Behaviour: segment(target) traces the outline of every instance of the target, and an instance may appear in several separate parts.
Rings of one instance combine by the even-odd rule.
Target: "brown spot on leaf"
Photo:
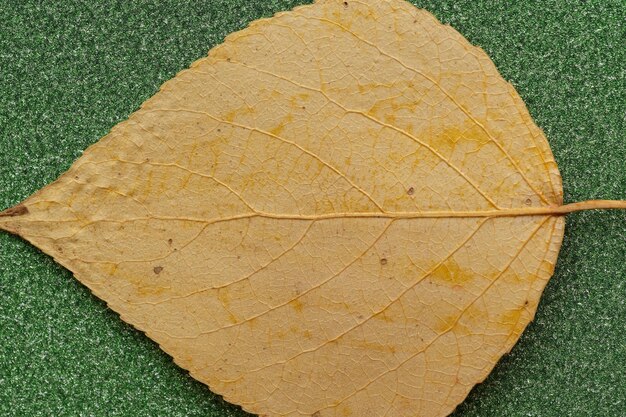
[[[411,196],[412,194],[413,196],[415,189],[414,191],[414,187],[410,187],[407,191],[407,194]]]
[[[158,275],[159,274],[161,273],[164,268],[161,266],[155,266],[153,269],[154,273]]]
[[[7,209],[1,212],[0,213],[0,217],[12,217],[21,216],[29,213],[29,211],[27,207],[22,204],[19,204],[15,206]]]
[[[385,265],[389,262],[388,261],[386,258],[381,258],[380,260],[380,264],[384,266]]]

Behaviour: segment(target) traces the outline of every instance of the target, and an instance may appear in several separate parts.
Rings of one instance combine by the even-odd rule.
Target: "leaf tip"
[[[1,212],[0,213],[0,217],[14,217],[21,216],[25,215],[29,213],[29,212],[28,208],[23,204],[21,203],[17,205],[9,208]]]
[[[19,227],[16,227],[13,218],[29,214],[29,210],[24,204],[20,203],[1,212],[0,213],[0,230],[4,230],[10,233],[15,234],[19,234]]]

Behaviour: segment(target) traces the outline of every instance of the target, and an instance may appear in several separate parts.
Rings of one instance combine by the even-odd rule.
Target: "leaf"
[[[324,1],[253,23],[164,85],[161,91],[91,148],[62,177],[21,204],[0,214],[0,227],[24,237],[69,269],[124,319],[151,337],[192,375],[246,410],[262,415],[361,416],[446,415],[514,344],[533,316],[543,288],[552,273],[563,234],[563,213],[595,205],[563,206],[560,177],[548,145],[514,89],[502,79],[485,53],[427,13],[400,1],[347,1]]]

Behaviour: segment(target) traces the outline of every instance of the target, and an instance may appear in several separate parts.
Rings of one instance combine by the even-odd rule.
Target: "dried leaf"
[[[588,207],[623,207],[622,203],[562,205],[561,178],[546,140],[512,86],[503,80],[485,53],[427,13],[399,0],[323,1],[259,21],[235,34],[169,82],[137,111],[84,153],[65,175],[17,206],[0,214],[0,228],[19,234],[55,258],[127,321],[156,341],[181,366],[225,398],[251,412],[269,416],[436,416],[450,413],[476,383],[484,379],[502,355],[511,348],[534,315],[543,288],[552,273],[563,235],[564,213]]]

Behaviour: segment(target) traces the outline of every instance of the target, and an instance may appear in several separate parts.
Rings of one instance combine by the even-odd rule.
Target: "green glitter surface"
[[[249,22],[305,2],[248,0],[100,2],[47,2],[10,0],[0,3],[0,209],[14,205],[64,172],[87,146],[95,142],[158,90],[159,86],[224,39],[227,34],[245,27]],[[125,323],[59,265],[19,238],[0,232],[0,416],[245,416],[239,408],[228,404],[182,370],[148,338]],[[538,125],[544,129],[563,175],[566,202],[595,198],[626,199],[626,2],[619,0],[500,2],[496,1],[415,1],[489,53],[504,77],[515,85]],[[513,349],[484,383],[475,388],[454,416],[624,416],[626,411],[626,213],[597,211],[570,215],[557,269],[544,294],[536,318]]]

